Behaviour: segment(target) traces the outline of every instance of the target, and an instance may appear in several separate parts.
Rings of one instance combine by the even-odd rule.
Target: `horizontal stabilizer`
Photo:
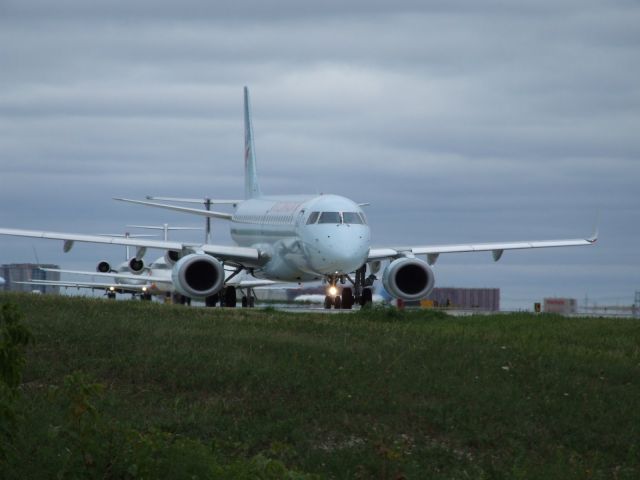
[[[244,200],[238,199],[222,199],[202,198],[198,199],[194,198],[163,197],[158,196],[145,196],[146,200],[153,200],[174,202],[187,203],[206,205],[231,205],[236,206]]]
[[[203,216],[212,218],[216,218],[228,220],[232,219],[232,214],[207,210],[184,207],[153,202],[152,202],[121,198],[114,198],[114,200],[119,201],[164,209]]]
[[[147,229],[156,230],[179,231],[199,231],[203,229],[200,227],[173,227],[167,226],[166,228],[163,226],[157,226],[135,225],[127,225],[127,227],[134,228]],[[155,235],[131,235],[128,237],[152,237]]]

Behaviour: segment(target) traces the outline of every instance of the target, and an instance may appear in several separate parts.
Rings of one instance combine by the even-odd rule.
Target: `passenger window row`
[[[266,215],[234,215],[233,221],[247,223],[253,223],[276,224],[291,224],[293,221],[293,217],[290,215],[282,215],[278,216]]]

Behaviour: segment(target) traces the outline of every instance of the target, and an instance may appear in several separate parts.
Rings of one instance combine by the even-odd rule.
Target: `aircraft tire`
[[[248,300],[246,296],[243,296],[241,302],[241,304],[243,308],[247,308],[248,306]]]
[[[364,288],[362,294],[360,301],[360,305],[363,306],[367,305],[372,303],[372,289],[370,288]]]
[[[334,308],[337,309],[341,309],[342,307],[342,301],[340,296],[336,296],[334,299]]]
[[[217,294],[215,294],[210,296],[205,299],[205,303],[206,307],[215,307],[217,304],[219,300],[219,295]]]
[[[342,308],[345,309],[351,309],[354,303],[354,301],[353,292],[351,288],[347,287],[342,289]]]
[[[225,288],[225,306],[231,308],[235,308],[237,304],[237,298],[236,291],[235,287],[229,286]]]
[[[328,296],[325,296],[324,304],[324,308],[327,309],[331,309],[331,307],[333,303],[333,301],[331,297],[327,295]]]

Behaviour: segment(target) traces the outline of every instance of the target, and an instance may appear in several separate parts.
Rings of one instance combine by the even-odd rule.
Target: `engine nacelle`
[[[142,259],[138,259],[134,257],[129,260],[128,265],[130,271],[137,274],[142,272],[145,266],[144,260]]]
[[[204,254],[190,254],[178,260],[173,267],[172,272],[172,281],[176,290],[181,294],[194,299],[204,299],[219,292],[224,285],[225,274],[222,264],[212,256]]]
[[[415,258],[399,258],[390,263],[384,270],[382,280],[384,288],[394,297],[409,301],[422,299],[433,290],[435,282],[435,278],[431,269],[426,262]]]
[[[164,257],[166,264],[170,267],[174,265],[179,261],[182,256],[182,252],[173,250],[167,250],[165,253]]]
[[[100,273],[108,273],[112,271],[111,267],[109,263],[105,261],[102,261],[98,263],[96,267],[96,271]]]

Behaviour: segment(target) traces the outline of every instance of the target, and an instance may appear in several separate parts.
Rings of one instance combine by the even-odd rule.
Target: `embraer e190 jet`
[[[171,269],[171,277],[175,290],[190,298],[206,300],[223,295],[227,305],[235,301],[234,287],[226,284],[237,274],[245,271],[260,279],[282,282],[300,282],[325,280],[327,285],[325,307],[350,308],[356,302],[362,305],[371,301],[371,283],[380,272],[386,290],[394,297],[406,300],[416,300],[426,297],[434,287],[435,277],[431,267],[441,253],[491,251],[496,262],[505,250],[590,245],[597,241],[597,233],[586,239],[558,240],[379,248],[372,248],[370,242],[370,228],[360,204],[339,195],[279,196],[263,196],[258,182],[248,88],[244,87],[244,146],[245,200],[234,200],[234,214],[147,201],[124,199],[116,200],[226,220],[230,223],[231,236],[237,246],[110,237],[11,229],[0,229],[0,234],[63,240],[65,252],[70,250],[74,242],[105,243],[138,247],[136,259],[141,260],[147,248],[164,249],[167,264]],[[225,266],[236,269],[230,276],[225,274]],[[212,200],[212,204],[221,203],[230,204],[229,200]]]

